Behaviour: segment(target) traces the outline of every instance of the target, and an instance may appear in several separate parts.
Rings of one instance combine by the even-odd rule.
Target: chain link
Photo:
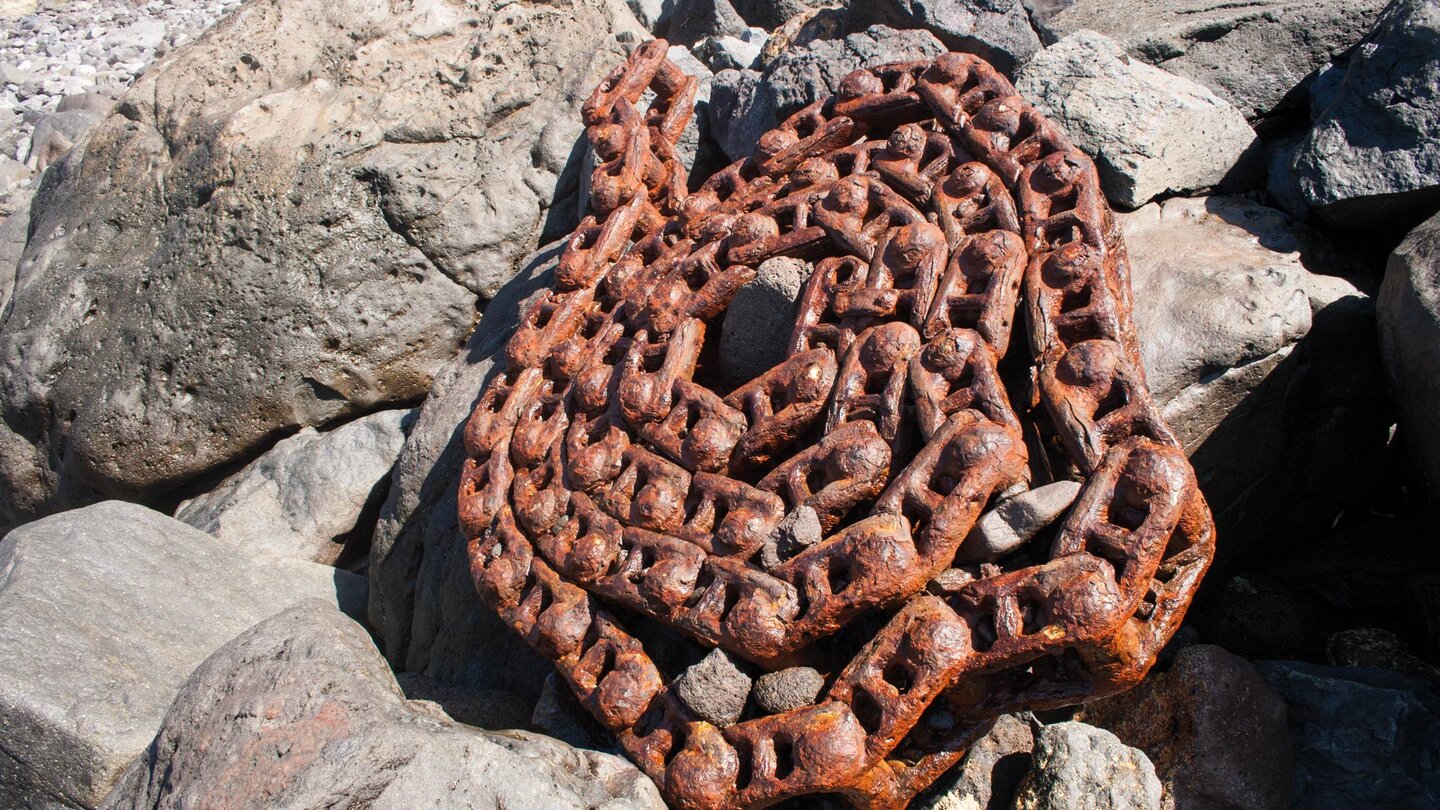
[[[583,703],[678,808],[760,807],[801,793],[832,792],[863,808],[900,808],[952,764],[999,713],[1071,704],[1133,686],[1176,628],[1213,554],[1213,522],[1184,453],[1148,393],[1132,320],[1128,258],[1091,161],[984,61],[964,53],[853,72],[834,97],[808,106],[759,139],[754,155],[717,173],[692,195],[674,147],[692,111],[697,82],[668,61],[664,41],[645,42],[593,92],[582,112],[599,163],[591,182],[593,211],[571,236],[550,289],[527,310],[466,427],[459,511],[480,596],[557,667]],[[623,609],[768,669],[815,658],[815,644],[877,615],[890,615],[812,706],[719,728],[698,718],[675,696],[650,652],[605,606]],[[956,572],[955,557],[987,505],[1030,484],[1032,452],[999,371],[1022,305],[1033,367],[1027,413],[1067,456],[1085,485],[1043,562]],[[715,377],[705,335],[764,260],[782,255],[816,262],[800,297],[786,359],[733,391],[696,381]],[[803,507],[815,511],[825,537],[787,557],[772,545],[785,520]]]

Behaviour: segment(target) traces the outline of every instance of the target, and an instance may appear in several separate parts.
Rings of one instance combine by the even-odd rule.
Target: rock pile
[[[161,808],[245,796],[301,808],[362,799],[393,808],[462,801],[518,807],[661,808],[655,788],[624,760],[588,750],[611,746],[546,665],[479,603],[455,521],[463,423],[527,301],[549,282],[565,236],[584,213],[591,157],[582,145],[579,106],[591,87],[640,40],[670,33],[687,71],[712,70],[683,146],[692,184],[753,148],[759,135],[861,66],[961,49],[991,57],[1097,161],[1130,251],[1136,327],[1154,395],[1190,454],[1219,526],[1218,564],[1173,648],[1141,687],[1072,713],[1004,717],[915,808],[1427,806],[1440,803],[1435,666],[1440,660],[1440,554],[1429,539],[1440,496],[1440,212],[1440,12],[1433,0],[888,0],[829,4],[804,0],[557,0],[553,3],[333,0],[0,0],[0,532],[0,657],[0,806]],[[719,331],[723,372],[738,382],[774,362],[810,264],[779,259],[739,293]],[[752,681],[744,663],[691,650],[693,698],[723,723],[757,706],[810,701],[833,674],[803,665]],[[1073,496],[1038,490],[995,510],[977,546],[1006,547]]]

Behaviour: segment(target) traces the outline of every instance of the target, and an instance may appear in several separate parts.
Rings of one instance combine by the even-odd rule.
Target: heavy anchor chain
[[[799,794],[827,792],[861,808],[899,808],[953,764],[1000,713],[1068,705],[1125,689],[1141,679],[1178,625],[1213,554],[1213,522],[1190,465],[1147,390],[1131,315],[1128,256],[1090,160],[986,62],[964,53],[855,71],[833,97],[804,108],[758,140],[755,153],[690,191],[674,147],[691,114],[697,82],[666,59],[665,41],[641,44],[584,104],[583,117],[599,164],[591,180],[593,212],[571,236],[550,289],[529,307],[467,425],[459,512],[480,596],[557,668],[579,699],[678,808],[762,807]],[[768,669],[818,661],[854,633],[870,634],[849,662],[827,669],[827,688],[813,705],[720,727],[699,718],[673,693],[654,639],[675,634]],[[731,391],[718,380],[713,342],[718,319],[761,262],[780,255],[812,261],[784,361]],[[1080,479],[1084,486],[1047,548],[963,567],[979,516],[1043,476]],[[1023,312],[1031,369],[1021,425],[1001,373],[1018,311]],[[779,554],[781,525],[802,509],[814,510],[824,538]]]

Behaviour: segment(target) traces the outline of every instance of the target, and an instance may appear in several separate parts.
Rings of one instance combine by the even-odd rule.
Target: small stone
[[[784,360],[792,326],[794,305],[803,286],[814,270],[809,263],[791,257],[775,257],[761,262],[755,278],[741,287],[725,314],[721,329],[721,368],[728,381],[738,385],[753,379]]]
[[[1013,810],[1071,810],[1075,808],[1090,810],[1160,810],[1162,789],[1152,764],[1143,752],[1125,745],[1110,732],[1078,722],[1063,722],[1044,727],[1036,737],[1033,766],[1018,790]]]
[[[808,506],[802,505],[784,517],[774,532],[761,549],[761,563],[768,570],[772,570],[788,559],[820,541],[823,536],[823,528],[814,509]]]
[[[767,714],[777,714],[814,704],[825,683],[825,677],[813,668],[800,666],[763,674],[755,683],[752,695],[757,706]]]
[[[960,765],[949,772],[912,805],[913,810],[979,810],[983,808],[1006,808],[1010,806],[1019,783],[1028,770],[1034,745],[1034,736],[1030,725],[1021,715],[1002,715],[988,732],[970,747]]]
[[[738,668],[727,653],[717,648],[682,673],[673,683],[673,691],[692,711],[717,726],[724,727],[732,725],[738,721],[744,709],[751,690],[752,680]]]
[[[750,28],[745,35],[738,37],[731,36],[707,37],[694,46],[694,51],[709,69],[716,72],[727,69],[744,69],[753,67],[758,60],[768,38],[763,29]]]
[[[993,562],[1028,542],[1067,511],[1081,490],[1081,484],[1073,481],[1058,481],[1019,494],[1002,502],[981,517],[956,555],[957,564]]]

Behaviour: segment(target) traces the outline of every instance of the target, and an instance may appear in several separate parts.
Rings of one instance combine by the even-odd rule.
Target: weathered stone
[[[1314,125],[1290,158],[1288,172],[1272,173],[1271,184],[1282,198],[1294,192],[1328,222],[1351,227],[1414,225],[1440,208],[1440,141],[1433,136],[1440,127],[1440,7],[1430,0],[1399,0],[1389,5],[1359,47],[1320,75],[1311,90]]]
[[[669,16],[669,23],[664,36],[673,44],[690,45],[708,37],[739,37],[745,33],[748,26],[728,0],[677,0]]]
[[[530,718],[530,728],[576,747],[622,754],[621,750],[605,729],[588,714],[575,698],[570,686],[557,673],[553,672],[544,679],[543,686]]]
[[[1319,654],[1322,646],[1321,610],[1316,600],[1265,576],[1246,575],[1232,577],[1224,582],[1195,618],[1207,640],[1224,645],[1227,649],[1251,658],[1301,658]]]
[[[25,194],[23,203],[19,209],[8,215],[0,223],[0,321],[3,321],[6,309],[14,287],[17,266],[27,238],[29,223],[29,195]],[[4,518],[0,518],[1,526]]]
[[[1412,451],[1407,455],[1420,474],[1420,482],[1433,507],[1440,509],[1440,420],[1435,407],[1440,400],[1440,284],[1440,213],[1416,228],[1390,256],[1378,298],[1377,311],[1382,360],[1390,388],[1394,393],[1400,424]]]
[[[856,69],[892,61],[930,59],[945,51],[944,47],[928,32],[915,30],[899,31],[883,26],[874,26],[861,33],[850,34],[839,40],[817,40],[788,50],[766,65],[763,71],[723,71],[716,76],[709,109],[712,135],[732,161],[751,155],[760,135],[776,126],[786,117],[808,104],[833,94],[844,77]]]
[[[420,701],[407,701],[363,629],[323,604],[306,602],[255,627],[216,652],[195,671],[171,707],[151,747],[104,804],[107,810],[224,805],[240,800],[280,807],[364,806],[373,808],[458,807],[504,807],[512,810],[665,808],[652,782],[624,760],[608,754],[577,750],[557,741],[521,731],[491,733],[459,725]]]
[[[713,71],[732,69],[746,69],[754,67],[769,38],[763,29],[752,27],[739,36],[729,36],[707,37],[696,44],[693,49],[707,68]]]
[[[860,31],[876,23],[900,29],[922,29],[931,32],[949,50],[977,54],[1004,73],[1013,77],[1016,67],[1041,50],[1042,46],[1021,0],[866,0],[848,4],[846,31]]]
[[[956,562],[962,564],[993,562],[1028,542],[1067,511],[1081,489],[1081,484],[1073,481],[1057,481],[1019,494],[1001,502],[993,509],[981,516],[956,555]]]
[[[724,650],[716,648],[676,677],[672,685],[674,693],[688,708],[707,721],[721,727],[732,725],[738,721],[746,705],[752,686],[751,678],[739,669]]]
[[[86,132],[104,118],[106,111],[82,108],[65,111],[58,111],[45,116],[35,124],[25,162],[39,173],[65,155],[83,136]]]
[[[1326,660],[1333,665],[1343,667],[1362,667],[1391,670],[1417,676],[1432,677],[1440,676],[1440,670],[1418,657],[1397,634],[1381,628],[1358,628],[1335,633],[1327,638],[1325,644]]]
[[[1172,199],[1119,217],[1131,259],[1134,315],[1149,386],[1165,418],[1187,449],[1226,543],[1219,548],[1222,556],[1252,553],[1290,537],[1314,535],[1332,526],[1358,469],[1382,459],[1390,420],[1375,355],[1373,300],[1348,281],[1336,277],[1348,268],[1329,256],[1322,241],[1278,212],[1235,197]]]
[[[751,695],[757,707],[766,714],[777,714],[814,704],[825,683],[825,677],[813,668],[798,666],[767,673],[755,680]]]
[[[1154,768],[1143,752],[1124,745],[1110,732],[1076,722],[1064,722],[1044,727],[1035,738],[1033,766],[1019,787],[1014,805],[1015,810],[1070,810],[1077,807],[1098,810],[1160,810],[1162,790]]]
[[[1181,649],[1168,671],[1153,673],[1133,690],[1086,704],[1082,720],[1113,732],[1122,742],[1145,751],[1165,789],[1167,801],[1177,808],[1245,808],[1282,810],[1290,805],[1293,776],[1293,756],[1284,703],[1251,663],[1216,646],[1198,645]]]
[[[799,259],[781,256],[765,260],[757,269],[756,277],[739,289],[725,314],[722,322],[720,360],[722,372],[732,384],[741,384],[755,378],[776,365],[785,358],[795,312],[795,303],[801,290],[813,271],[813,265]]]
[[[458,527],[457,496],[460,466],[464,458],[462,428],[493,371],[493,359],[515,328],[521,312],[534,295],[553,284],[553,271],[564,245],[557,241],[528,258],[518,275],[487,305],[483,319],[459,354],[438,373],[397,461],[372,544],[369,573],[371,587],[368,619],[384,652],[397,670],[424,674],[436,680],[511,692],[535,699],[552,665],[539,657],[482,603],[471,579],[465,541]]]
[[[1286,107],[1305,105],[1304,87],[1315,71],[1360,41],[1389,0],[1248,0],[1242,4],[1221,0],[1078,0],[1068,8],[1043,20],[1042,24],[1053,41],[1081,29],[1091,29],[1118,41],[1132,56],[1205,85],[1253,119]]]
[[[768,30],[779,28],[798,15],[809,13],[820,7],[836,5],[830,0],[731,0],[734,7],[749,24]]]
[[[1254,133],[1240,113],[1202,85],[1132,59],[1112,40],[1091,31],[1078,31],[1043,51],[1023,66],[1016,82],[1017,91],[1060,126],[1081,150],[1094,157],[1104,190],[1113,204],[1133,209],[1160,195],[1230,186],[1259,185],[1259,156]]]
[[[1014,715],[1002,715],[986,734],[970,747],[962,761],[912,804],[913,810],[1009,810],[1018,786],[1028,770],[1034,745],[1033,731],[1027,721]]]
[[[760,561],[763,567],[773,571],[787,560],[823,540],[823,528],[820,523],[818,515],[814,509],[803,504],[785,516],[777,526],[775,530],[765,541],[760,553]]]
[[[545,228],[552,203],[576,189],[580,102],[624,54],[617,36],[638,37],[642,31],[628,9],[610,0],[564,0],[559,6],[439,1],[404,5],[348,0],[332,3],[261,0],[246,4],[207,34],[146,73],[107,118],[50,171],[34,203],[33,235],[25,253],[10,315],[0,328],[0,456],[0,522],[18,522],[62,506],[109,496],[155,499],[182,483],[234,464],[283,433],[418,399],[473,325],[475,302],[493,296]],[[568,199],[547,225],[559,232],[575,221]]]
[[[1287,661],[1259,662],[1256,666],[1288,704],[1288,721],[1294,741],[1296,770],[1294,806],[1356,810],[1380,807],[1432,807],[1440,803],[1440,772],[1433,764],[1440,760],[1440,694],[1433,680],[1376,669],[1342,668]]]
[[[0,541],[0,709],[0,807],[94,807],[154,735],[174,695],[192,671],[211,652],[253,624],[308,598],[322,598],[357,613],[365,601],[363,578],[305,561],[254,559],[241,544],[211,537],[160,513],[122,502],[108,502],[56,515],[15,530]]]
[[[370,415],[321,434],[308,427],[281,443],[207,493],[180,504],[175,518],[211,534],[241,543],[256,553],[292,557],[333,565],[351,540],[368,541],[395,461],[405,438],[405,429],[414,418],[413,410],[392,410]]]

